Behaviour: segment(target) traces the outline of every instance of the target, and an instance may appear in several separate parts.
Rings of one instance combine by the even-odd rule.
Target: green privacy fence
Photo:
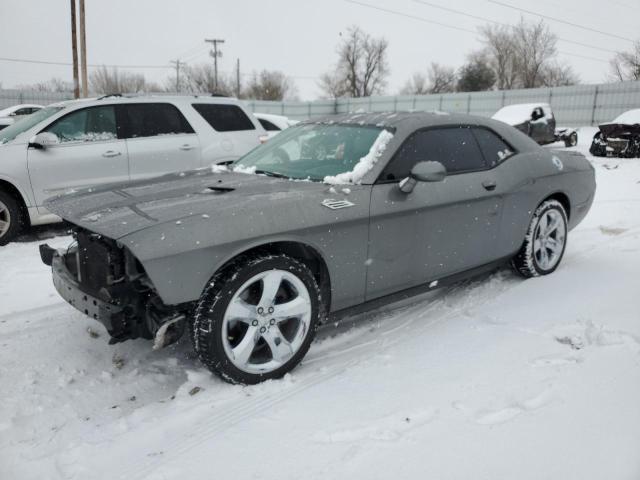
[[[594,125],[611,120],[624,111],[635,108],[640,108],[640,81],[607,84],[481,92],[420,95],[383,96],[359,98],[343,98],[332,100],[319,100],[307,102],[295,101],[244,101],[250,111],[282,115],[298,120],[328,116],[333,114],[360,111],[371,111],[375,112],[416,110],[427,111],[437,110],[455,113],[467,113],[484,116],[490,116],[503,106],[521,103],[551,103],[559,125],[572,126]],[[48,104],[72,98],[72,94],[66,93],[13,90],[0,90],[0,108],[22,103]]]

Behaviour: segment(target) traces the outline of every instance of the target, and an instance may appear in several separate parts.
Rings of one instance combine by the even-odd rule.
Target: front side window
[[[224,104],[220,104],[200,103],[192,105],[195,110],[205,119],[214,130],[221,132],[255,130],[255,127],[253,123],[238,105]]]
[[[460,173],[485,169],[486,165],[470,127],[464,126],[423,130],[415,132],[402,145],[380,176],[380,181],[397,181],[407,177],[415,164],[424,161],[438,161],[444,165],[448,174]]]
[[[514,150],[495,133],[485,128],[474,128],[473,132],[477,140],[484,157],[490,168],[492,168],[514,154]]]
[[[103,141],[113,140],[117,138],[117,133],[115,107],[108,105],[104,106],[90,107],[75,111],[57,120],[44,131],[56,134],[61,143],[72,142],[80,142]]]
[[[382,128],[371,126],[328,124],[309,124],[287,128],[263,145],[256,148],[233,164],[232,168],[242,171],[252,171],[297,179],[307,179],[321,182],[327,177],[333,177],[350,172],[362,161],[367,161],[371,156],[371,162],[377,160],[371,152],[375,144],[385,132]]]
[[[138,104],[125,104],[125,108],[128,127],[126,136],[130,138],[149,137],[176,134],[193,134],[194,130],[180,111],[174,105],[166,103],[140,103]]]

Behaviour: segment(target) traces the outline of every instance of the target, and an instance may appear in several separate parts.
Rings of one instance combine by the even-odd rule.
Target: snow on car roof
[[[510,125],[517,125],[525,122],[531,119],[531,114],[534,109],[539,107],[542,108],[546,116],[549,117],[551,113],[550,105],[545,103],[529,103],[525,104],[517,104],[506,106],[497,111],[492,117],[493,119],[501,121]]]
[[[625,112],[620,115],[613,120],[612,123],[629,124],[640,124],[640,109],[634,109]]]

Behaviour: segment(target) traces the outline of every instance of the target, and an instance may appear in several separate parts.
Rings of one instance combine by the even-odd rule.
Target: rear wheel
[[[515,270],[526,278],[551,274],[558,266],[563,256],[566,246],[568,226],[566,212],[561,203],[556,200],[547,200],[536,209],[527,232],[524,242],[519,252],[512,260],[512,264]]]
[[[0,191],[0,246],[5,245],[14,239],[22,230],[24,226],[24,216],[19,203],[13,196],[8,194],[4,191]]]
[[[578,137],[577,132],[572,132],[569,136],[565,138],[565,146],[568,147],[573,147],[577,145],[578,141]]]
[[[225,380],[232,383],[254,384],[269,379],[282,377],[299,363],[308,350],[324,311],[319,288],[309,268],[301,262],[285,255],[262,254],[240,257],[213,278],[200,300],[192,321],[194,349],[203,363],[211,370]]]

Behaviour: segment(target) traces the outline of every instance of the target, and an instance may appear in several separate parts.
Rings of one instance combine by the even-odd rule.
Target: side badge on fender
[[[326,199],[322,201],[322,205],[328,208],[333,209],[338,209],[347,208],[355,205],[355,204],[347,200]]]
[[[559,171],[562,171],[564,167],[563,163],[560,158],[554,155],[553,157],[552,155],[552,160],[553,164],[557,167]]]

